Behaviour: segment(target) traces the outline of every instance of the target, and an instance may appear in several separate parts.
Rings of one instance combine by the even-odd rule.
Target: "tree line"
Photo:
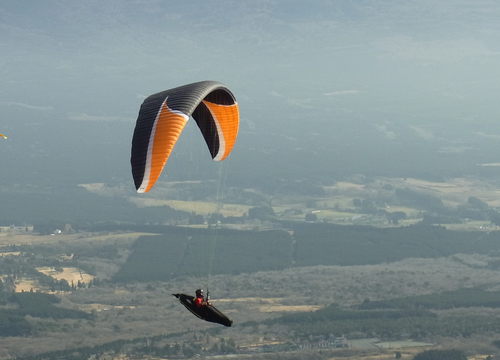
[[[422,224],[397,228],[378,228],[367,226],[348,226],[312,223],[284,223],[283,227],[292,230],[252,231],[242,231],[212,228],[199,229],[180,227],[151,227],[149,231],[157,231],[160,235],[141,237],[133,245],[131,254],[113,279],[118,282],[167,280],[182,275],[199,276],[204,275],[209,271],[213,274],[234,274],[267,270],[279,270],[296,266],[335,265],[362,265],[398,261],[409,257],[428,258],[449,256],[456,253],[492,253],[500,251],[500,232],[451,231],[439,226],[427,225]],[[137,231],[144,231],[148,227],[138,227]]]
[[[91,319],[92,315],[82,311],[63,308],[56,305],[61,301],[54,295],[41,293],[27,292],[14,293],[6,297],[6,304],[11,306],[6,308],[0,309],[0,336],[26,336],[31,335],[36,331],[34,326],[25,317],[29,316],[40,318],[61,319],[65,318],[80,319]]]
[[[320,336],[327,337],[332,335],[339,336],[344,335],[349,338],[358,337],[378,337],[382,339],[402,339],[409,338],[421,340],[428,340],[435,336],[464,337],[469,337],[476,334],[495,333],[500,331],[500,318],[483,314],[471,315],[464,311],[457,313],[442,313],[435,310],[449,309],[459,307],[484,307],[495,308],[500,307],[498,299],[500,292],[496,291],[490,292],[478,289],[459,289],[461,290],[418,296],[413,296],[383,301],[366,301],[359,305],[345,309],[333,304],[314,312],[309,312],[290,314],[264,321],[270,326],[284,326],[287,332],[295,335],[298,339],[313,336]],[[249,323],[244,326],[254,326]]]

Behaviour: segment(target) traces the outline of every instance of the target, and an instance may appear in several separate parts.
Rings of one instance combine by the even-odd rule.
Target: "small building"
[[[17,233],[15,234],[22,233],[32,233],[34,229],[34,225],[24,225],[20,226],[14,225],[11,225],[7,226],[0,226],[0,233]]]

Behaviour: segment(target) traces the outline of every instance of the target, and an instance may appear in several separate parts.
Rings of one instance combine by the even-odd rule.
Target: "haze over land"
[[[389,2],[320,1],[305,5],[302,1],[209,2],[141,1],[87,1],[77,5],[64,1],[6,3],[1,6],[2,48],[1,127],[10,140],[2,143],[2,184],[53,184],[61,187],[93,182],[125,185],[130,192],[129,147],[138,108],[145,96],[178,85],[205,79],[221,80],[233,90],[241,106],[242,123],[238,145],[226,165],[230,184],[261,184],[286,178],[333,182],[353,175],[442,178],[470,175],[498,176],[497,168],[481,167],[477,164],[499,162],[498,102],[495,97],[499,90],[498,7],[494,1],[451,1],[437,4],[433,1]],[[194,123],[186,131],[168,167],[168,180],[213,177],[216,172]]]
[[[47,359],[111,358],[117,356],[190,358],[217,355],[299,359],[376,356],[409,359],[423,349],[457,349],[475,360],[499,355],[500,183],[500,41],[500,4],[493,0],[406,1],[350,0],[214,0],[42,1],[2,1],[0,8],[0,132],[9,136],[0,142],[0,359],[31,359],[42,352]],[[200,80],[218,80],[234,92],[241,111],[240,133],[232,155],[222,163],[213,163],[196,123],[191,118],[155,188],[149,194],[136,194],[130,170],[131,139],[140,105],[149,94]],[[222,330],[191,316],[169,294],[191,291],[210,282],[219,307],[235,320],[235,327]]]

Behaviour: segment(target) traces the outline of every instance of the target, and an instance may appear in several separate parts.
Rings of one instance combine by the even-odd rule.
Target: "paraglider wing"
[[[0,134],[0,137],[4,138],[2,139],[7,139],[8,137],[6,135],[2,134]]]
[[[179,299],[180,303],[186,307],[189,311],[199,318],[209,322],[213,322],[229,327],[234,323],[226,316],[216,308],[212,305],[208,305],[199,307],[195,305],[193,301],[194,297],[189,295],[183,294],[171,294]]]
[[[218,161],[224,160],[232,151],[237,137],[239,125],[239,110],[238,105],[231,91],[219,82],[211,81],[203,81],[168,90],[152,95],[145,99],[140,109],[132,141],[131,163],[134,182],[138,193],[149,192],[159,177],[172,151],[191,114],[202,133],[213,160]]]

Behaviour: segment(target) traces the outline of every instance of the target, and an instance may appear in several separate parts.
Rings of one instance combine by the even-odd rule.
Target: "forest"
[[[500,232],[451,231],[439,226],[418,224],[413,226],[384,229],[366,226],[348,226],[327,224],[286,223],[282,226],[291,230],[253,231],[243,231],[219,229],[199,229],[170,227],[154,228],[162,231],[160,235],[142,237],[133,244],[130,255],[115,276],[114,280],[119,282],[164,280],[187,275],[199,276],[209,271],[213,274],[235,274],[266,270],[278,270],[299,266],[332,265],[363,265],[397,261],[408,257],[429,258],[443,257],[458,253],[498,254],[500,250]],[[499,266],[493,262],[490,266]]]
[[[382,339],[403,339],[409,337],[413,339],[428,340],[437,336],[462,337],[469,337],[475,334],[496,333],[500,332],[500,315],[479,314],[471,315],[464,311],[456,311],[444,312],[439,310],[478,307],[500,309],[499,291],[486,291],[479,289],[464,288],[453,291],[379,301],[366,301],[350,308],[343,308],[335,303],[314,312],[300,313],[287,315],[266,321],[267,324],[285,326],[290,333],[296,334],[298,339],[309,335],[327,337],[333,334],[337,336],[344,335],[350,338],[361,337],[378,337]],[[251,323],[246,326],[255,326]]]
[[[0,336],[22,336],[35,335],[35,331],[44,331],[43,327],[37,326],[26,320],[26,316],[45,319],[61,319],[65,318],[82,319],[92,319],[91,315],[82,311],[59,307],[57,305],[61,300],[56,296],[43,293],[26,292],[20,293],[16,293],[6,296],[6,292],[2,292],[4,299],[4,308],[0,309]]]

